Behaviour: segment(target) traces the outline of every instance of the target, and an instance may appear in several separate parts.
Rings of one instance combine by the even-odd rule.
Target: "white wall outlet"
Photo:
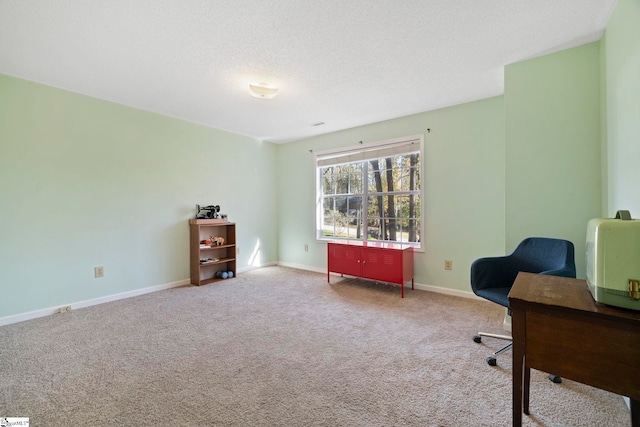
[[[444,263],[444,269],[447,270],[452,270],[452,260],[445,260]]]
[[[99,266],[94,268],[94,276],[95,278],[99,278],[104,277],[104,268],[103,266]]]
[[[304,247],[304,251],[307,252],[309,251],[309,247],[308,244],[305,244]]]
[[[240,254],[240,248],[238,247],[236,247],[236,253],[237,255]]]

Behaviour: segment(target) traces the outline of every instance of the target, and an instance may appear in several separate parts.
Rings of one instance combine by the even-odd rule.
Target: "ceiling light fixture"
[[[250,93],[253,97],[265,99],[271,99],[275,97],[279,91],[279,88],[273,87],[263,82],[258,83],[249,84]]]

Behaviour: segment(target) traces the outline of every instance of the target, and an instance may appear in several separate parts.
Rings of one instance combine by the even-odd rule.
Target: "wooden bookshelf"
[[[190,219],[189,223],[190,229],[190,275],[192,284],[199,286],[223,280],[230,280],[216,277],[216,272],[232,272],[236,278],[236,224],[218,219]],[[223,244],[217,244],[213,241],[208,244],[201,244],[202,241],[211,240],[212,237],[221,237],[225,240]]]

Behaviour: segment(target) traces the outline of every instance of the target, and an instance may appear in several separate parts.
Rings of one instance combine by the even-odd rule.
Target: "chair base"
[[[482,343],[482,337],[487,337],[504,340],[510,341],[509,343],[498,350],[486,358],[486,362],[491,366],[497,366],[497,361],[496,356],[512,348],[512,338],[511,336],[495,334],[491,333],[479,332],[478,335],[473,336],[474,342],[478,343]],[[558,384],[562,383],[562,378],[553,374],[549,374],[548,379],[554,383]]]
[[[482,337],[487,337],[509,341],[509,343],[501,348],[495,352],[490,356],[486,358],[487,363],[491,366],[497,366],[497,361],[496,356],[512,348],[512,338],[511,336],[495,334],[491,333],[480,332],[473,337],[474,342],[478,343],[482,343]]]
[[[548,379],[554,383],[558,384],[562,383],[562,378],[558,376],[551,374],[549,374],[548,377]]]

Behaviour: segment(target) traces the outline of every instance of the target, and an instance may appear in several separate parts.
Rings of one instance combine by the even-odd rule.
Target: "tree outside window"
[[[318,238],[331,240],[342,239],[397,242],[420,246],[422,230],[422,193],[421,188],[422,166],[422,136],[402,140],[362,146],[356,150],[342,151],[317,156],[318,186],[318,197],[321,207],[318,211]]]

